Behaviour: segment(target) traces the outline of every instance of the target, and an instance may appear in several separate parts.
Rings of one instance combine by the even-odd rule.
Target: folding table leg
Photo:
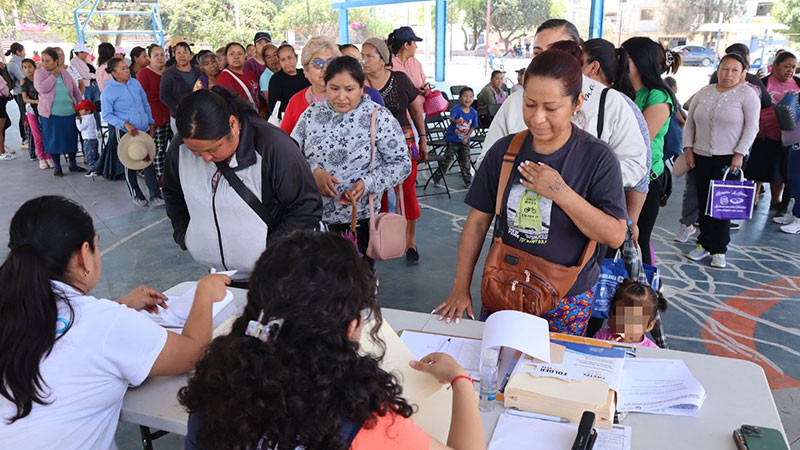
[[[152,442],[155,440],[168,434],[168,432],[162,430],[158,430],[152,433],[149,427],[144,426],[140,426],[140,433],[142,438],[143,450],[153,450],[153,446]]]

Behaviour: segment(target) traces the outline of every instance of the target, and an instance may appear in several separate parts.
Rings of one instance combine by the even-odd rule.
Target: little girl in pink
[[[667,302],[660,292],[653,290],[649,285],[629,279],[619,284],[610,305],[610,315],[608,321],[608,325],[597,331],[593,337],[599,339],[657,348],[659,347],[644,334],[654,329],[657,312],[666,310]]]

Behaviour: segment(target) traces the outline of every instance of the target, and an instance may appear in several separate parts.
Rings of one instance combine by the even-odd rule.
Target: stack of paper
[[[705,390],[698,380],[694,378],[683,360],[671,359],[635,358],[626,361],[619,393],[618,410],[623,411],[689,416],[697,414],[705,399],[706,395]]]
[[[581,344],[567,343],[561,345],[552,343],[551,348],[552,363],[541,363],[524,357],[517,365],[505,389],[505,406],[536,413],[560,417],[575,422],[579,422],[584,411],[593,411],[596,415],[596,426],[607,428],[612,426],[615,409],[616,391],[620,388],[625,360],[625,350],[621,349],[598,347]]]
[[[404,330],[401,335],[401,339],[418,360],[431,353],[440,352],[446,353],[453,357],[467,372],[472,378],[476,380],[480,378],[481,343],[479,339],[455,337],[432,333]]]
[[[489,446],[489,450],[524,449],[551,450],[562,450],[571,448],[577,434],[578,423],[563,423],[524,417],[507,412],[500,416]],[[597,439],[593,447],[594,450],[631,450],[631,428],[627,426],[615,425],[608,429],[597,428]]]
[[[185,323],[193,304],[196,288],[196,283],[192,287],[180,296],[168,296],[167,305],[166,309],[159,306],[158,313],[151,313],[143,310],[142,313],[158,324],[164,327],[175,328],[182,328]],[[226,295],[222,300],[213,304],[212,309],[212,318],[220,312],[234,299],[233,294],[230,290],[226,290]]]

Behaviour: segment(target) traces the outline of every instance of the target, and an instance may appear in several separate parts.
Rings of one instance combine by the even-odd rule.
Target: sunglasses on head
[[[331,58],[327,60],[317,59],[315,59],[310,62],[310,65],[314,67],[319,70],[321,70],[325,68],[332,63],[335,58]]]

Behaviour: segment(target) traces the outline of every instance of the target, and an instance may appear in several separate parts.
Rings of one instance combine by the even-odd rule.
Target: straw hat
[[[135,137],[129,133],[124,135],[118,144],[118,157],[120,161],[126,168],[134,170],[140,170],[144,169],[153,163],[156,151],[155,143],[153,139],[147,132],[139,131]]]

